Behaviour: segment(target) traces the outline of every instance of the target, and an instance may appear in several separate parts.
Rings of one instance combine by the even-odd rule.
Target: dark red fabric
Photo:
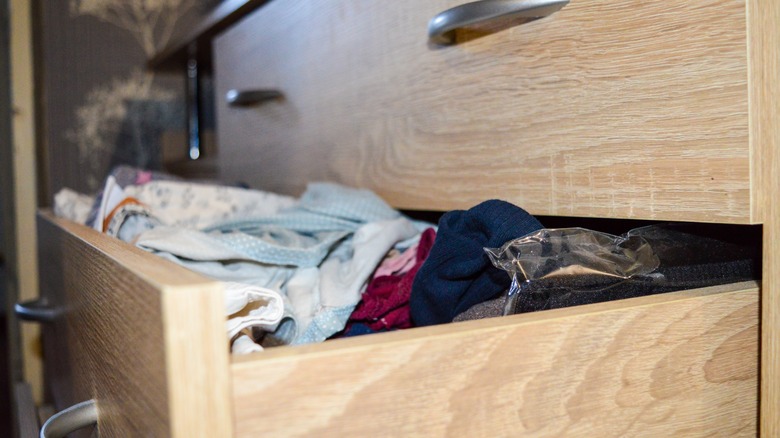
[[[427,257],[434,242],[436,234],[435,229],[431,228],[423,231],[418,245],[415,264],[406,274],[398,276],[393,275],[376,277],[372,279],[363,294],[362,299],[350,317],[349,323],[363,323],[373,330],[380,330],[408,328],[412,326],[410,315],[409,300],[415,275]]]

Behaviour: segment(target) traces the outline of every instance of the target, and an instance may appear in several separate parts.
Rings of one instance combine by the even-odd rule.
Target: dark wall
[[[19,377],[12,374],[12,363],[18,359],[18,350],[11,346],[18,341],[17,334],[5,314],[9,303],[15,299],[15,290],[14,278],[6,274],[14,263],[13,197],[12,186],[13,182],[12,163],[12,119],[10,85],[10,75],[9,8],[7,0],[0,0],[0,436],[13,436],[10,382]]]
[[[154,169],[160,168],[160,135],[166,131],[184,131],[186,123],[184,108],[184,74],[154,73],[145,68],[146,59],[171,40],[171,29],[187,30],[214,1],[200,0],[160,0],[148,13],[147,19],[133,18],[133,8],[144,2],[137,0],[86,0],[52,1],[37,0],[35,6],[36,67],[39,108],[38,131],[41,154],[42,199],[46,205],[60,188],[67,187],[86,193],[92,193],[100,187],[107,173],[114,164],[127,164]]]

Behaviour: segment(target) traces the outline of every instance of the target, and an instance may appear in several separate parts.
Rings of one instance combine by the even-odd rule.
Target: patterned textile
[[[400,329],[412,327],[410,315],[409,299],[414,279],[416,274],[427,258],[437,233],[432,229],[428,229],[423,233],[418,246],[413,248],[414,264],[409,271],[400,275],[375,275],[369,284],[360,302],[348,320],[353,323],[360,323],[375,331],[386,329]]]
[[[93,227],[183,266],[225,283],[229,299],[247,299],[246,308],[253,302],[265,302],[260,308],[233,315],[228,323],[228,335],[234,342],[234,351],[252,352],[262,348],[248,344],[252,339],[267,345],[319,342],[343,329],[371,275],[388,252],[395,247],[403,249],[415,244],[420,234],[419,228],[430,225],[410,221],[370,191],[350,188],[330,183],[312,183],[299,199],[260,191],[171,180],[151,174],[124,169],[107,178],[103,193],[96,202]]]
[[[136,245],[202,273],[226,280],[233,280],[237,275],[245,279],[253,276],[273,281],[274,285],[257,281],[251,283],[262,287],[275,288],[288,300],[288,312],[296,327],[280,342],[296,344],[321,341],[343,329],[347,319],[360,298],[360,294],[371,274],[387,252],[397,243],[406,241],[419,234],[415,225],[371,192],[325,183],[314,183],[292,207],[283,209],[273,214],[244,217],[220,222],[200,230],[189,228],[159,226],[139,234],[134,240]]]

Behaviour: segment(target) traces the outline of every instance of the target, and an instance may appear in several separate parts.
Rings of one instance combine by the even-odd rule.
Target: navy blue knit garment
[[[441,217],[435,241],[428,257],[415,277],[410,298],[411,317],[415,325],[422,326],[451,322],[455,316],[476,304],[490,299],[510,288],[510,278],[506,272],[493,267],[483,247],[500,247],[506,242],[543,228],[537,220],[521,208],[501,200],[488,200],[466,211],[460,210],[450,211]]]

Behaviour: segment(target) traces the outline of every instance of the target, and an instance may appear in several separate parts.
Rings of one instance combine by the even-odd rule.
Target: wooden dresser
[[[574,0],[546,18],[499,20],[453,32],[451,45],[436,45],[426,33],[431,18],[462,3],[454,0],[371,2],[356,0],[277,0],[268,2],[216,37],[213,44],[219,150],[216,165],[224,180],[243,180],[261,189],[298,195],[309,181],[324,180],[373,189],[397,209],[448,211],[498,197],[538,215],[763,225],[763,284],[743,283],[500,318],[413,329],[299,347],[282,347],[243,357],[228,357],[219,285],[119,241],[45,213],[39,217],[42,295],[63,312],[46,329],[47,374],[52,396],[60,407],[87,399],[98,400],[100,435],[111,436],[730,436],[780,436],[780,235],[779,179],[780,111],[780,3],[766,0],[696,0],[685,2]]]

